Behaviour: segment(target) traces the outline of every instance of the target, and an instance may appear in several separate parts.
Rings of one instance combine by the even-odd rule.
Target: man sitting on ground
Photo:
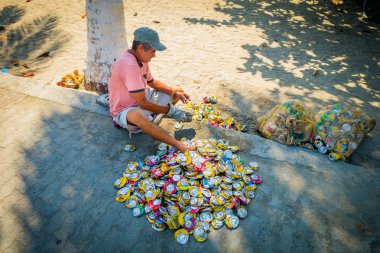
[[[164,142],[183,152],[189,148],[183,143],[170,136],[164,129],[157,125],[161,119],[163,115],[173,118],[178,121],[183,122],[188,122],[192,119],[191,114],[174,106],[180,100],[185,104],[191,99],[180,86],[172,87],[168,86],[158,80],[153,78],[150,71],[148,62],[155,56],[156,51],[162,51],[167,48],[160,41],[157,32],[147,27],[137,29],[134,33],[134,40],[131,49],[125,52],[113,65],[109,80],[109,100],[110,112],[114,122],[118,125],[126,129],[131,133],[136,133],[141,131],[160,141]],[[107,104],[107,96],[99,96],[98,103]],[[149,89],[148,86],[153,89]]]

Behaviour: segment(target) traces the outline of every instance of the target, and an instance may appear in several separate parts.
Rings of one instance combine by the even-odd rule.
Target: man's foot
[[[108,107],[109,107],[109,97],[108,92],[107,94],[103,94],[99,96],[98,97],[96,100],[97,103],[103,106]]]

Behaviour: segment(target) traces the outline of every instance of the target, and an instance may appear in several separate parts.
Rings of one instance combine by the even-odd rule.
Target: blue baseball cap
[[[154,30],[150,28],[146,27],[142,27],[137,29],[136,29],[134,33],[134,40],[142,42],[147,43],[154,49],[158,51],[162,51],[166,50],[166,46],[161,43],[159,39],[158,33]]]

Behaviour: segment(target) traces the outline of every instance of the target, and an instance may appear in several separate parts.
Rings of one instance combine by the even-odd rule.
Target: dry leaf
[[[26,2],[30,2],[32,0],[26,0]]]
[[[20,73],[25,77],[33,77],[35,74],[32,72],[26,72],[24,73]]]
[[[37,58],[44,57],[48,57],[50,55],[50,51],[46,51],[48,52],[45,52],[37,57]]]
[[[133,16],[137,16],[138,13],[136,11]]]
[[[29,65],[25,63],[22,65],[22,66],[26,68],[29,68]]]
[[[0,35],[0,40],[6,40],[8,37],[5,35]]]
[[[154,20],[153,23],[160,23],[160,21]]]
[[[86,13],[84,12],[81,16],[82,20],[83,19],[86,17]]]
[[[20,64],[21,63],[17,60],[15,60],[12,62],[13,66],[19,66]]]

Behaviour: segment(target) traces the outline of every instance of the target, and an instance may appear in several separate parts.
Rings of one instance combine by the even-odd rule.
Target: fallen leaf
[[[86,13],[83,13],[81,16],[82,20],[83,19],[86,17]]]
[[[0,40],[6,40],[8,37],[5,35],[0,35]]]
[[[154,20],[153,23],[160,23],[160,21]]]
[[[22,76],[27,77],[32,77],[36,75],[32,72],[24,72],[26,73],[22,73],[21,72]]]
[[[17,60],[15,60],[12,62],[13,66],[19,66],[20,64],[21,63]]]
[[[46,51],[48,52],[45,52],[37,57],[37,58],[44,57],[48,57],[50,55],[50,51]]]
[[[26,2],[30,2],[32,0],[26,0]]]
[[[25,63],[22,65],[22,66],[26,68],[29,68],[29,65]]]
[[[137,16],[138,13],[136,11],[133,16]]]

